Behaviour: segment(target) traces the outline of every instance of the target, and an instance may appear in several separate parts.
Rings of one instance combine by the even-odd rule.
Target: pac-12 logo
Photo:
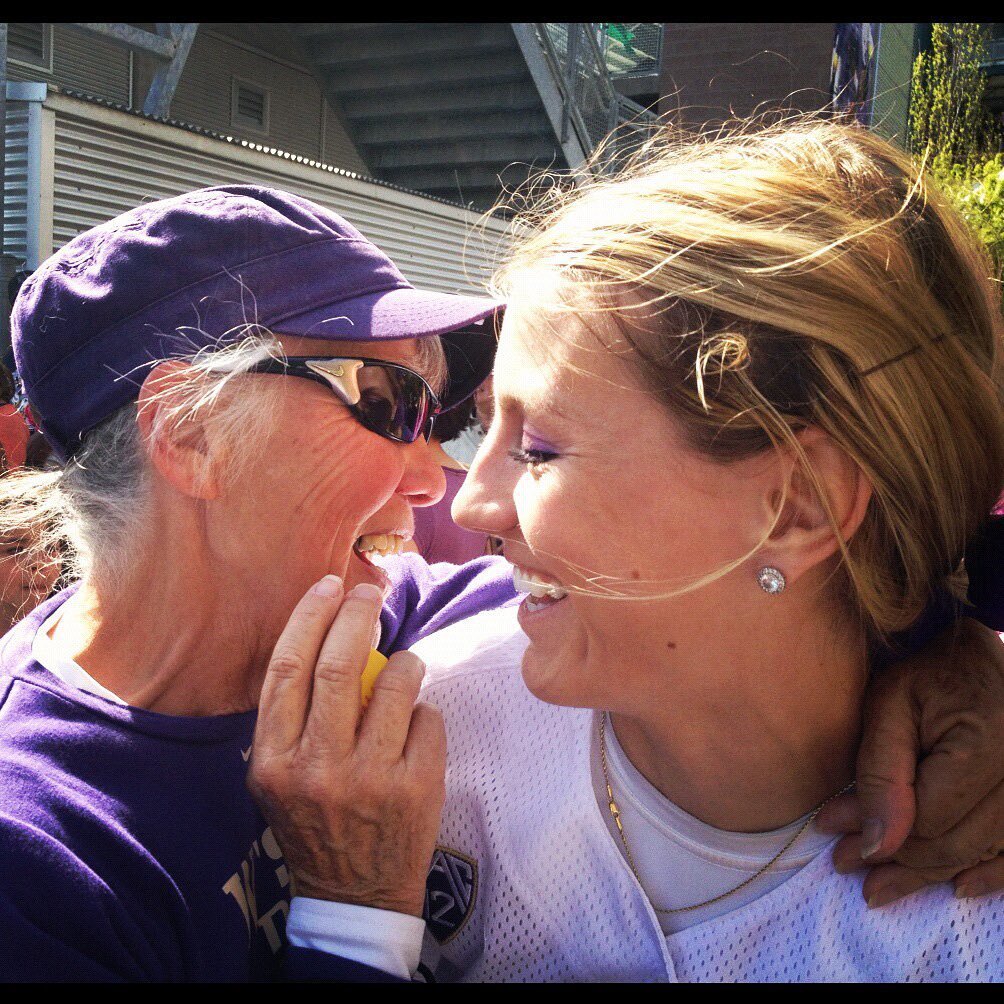
[[[458,934],[472,913],[477,894],[478,866],[475,860],[448,848],[436,847],[427,879],[423,915],[430,932],[440,944],[445,944]]]

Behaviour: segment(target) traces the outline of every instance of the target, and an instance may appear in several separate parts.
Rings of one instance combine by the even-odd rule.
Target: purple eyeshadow
[[[558,451],[554,445],[543,439],[536,436],[531,432],[524,428],[523,433],[522,449],[536,451],[543,453],[557,453]]]

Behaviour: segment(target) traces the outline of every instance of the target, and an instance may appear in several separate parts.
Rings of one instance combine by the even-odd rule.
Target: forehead
[[[525,400],[547,399],[551,403],[585,394],[591,395],[613,386],[627,392],[637,386],[635,376],[626,363],[627,344],[610,312],[590,308],[587,304],[572,305],[555,295],[553,288],[542,284],[518,286],[510,299],[503,325],[495,367],[496,392],[500,400],[509,397]]]

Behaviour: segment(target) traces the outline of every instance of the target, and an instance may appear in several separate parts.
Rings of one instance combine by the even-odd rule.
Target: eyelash
[[[515,461],[533,466],[542,465],[556,458],[557,454],[539,450],[519,448],[509,449],[509,456]]]

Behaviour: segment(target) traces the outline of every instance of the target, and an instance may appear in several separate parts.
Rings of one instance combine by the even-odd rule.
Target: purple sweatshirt
[[[31,644],[38,627],[70,595],[67,590],[42,605],[0,641],[0,979],[7,981],[236,981],[290,978],[365,979],[377,976],[372,970],[306,949],[286,947],[284,926],[290,898],[288,873],[275,840],[246,789],[247,759],[255,724],[255,712],[205,718],[168,716],[119,705],[68,686],[31,658]],[[406,647],[426,633],[481,610],[514,600],[510,568],[502,559],[485,558],[462,568],[444,565],[432,570],[415,555],[404,555],[394,565],[395,586],[382,617],[386,652]]]

